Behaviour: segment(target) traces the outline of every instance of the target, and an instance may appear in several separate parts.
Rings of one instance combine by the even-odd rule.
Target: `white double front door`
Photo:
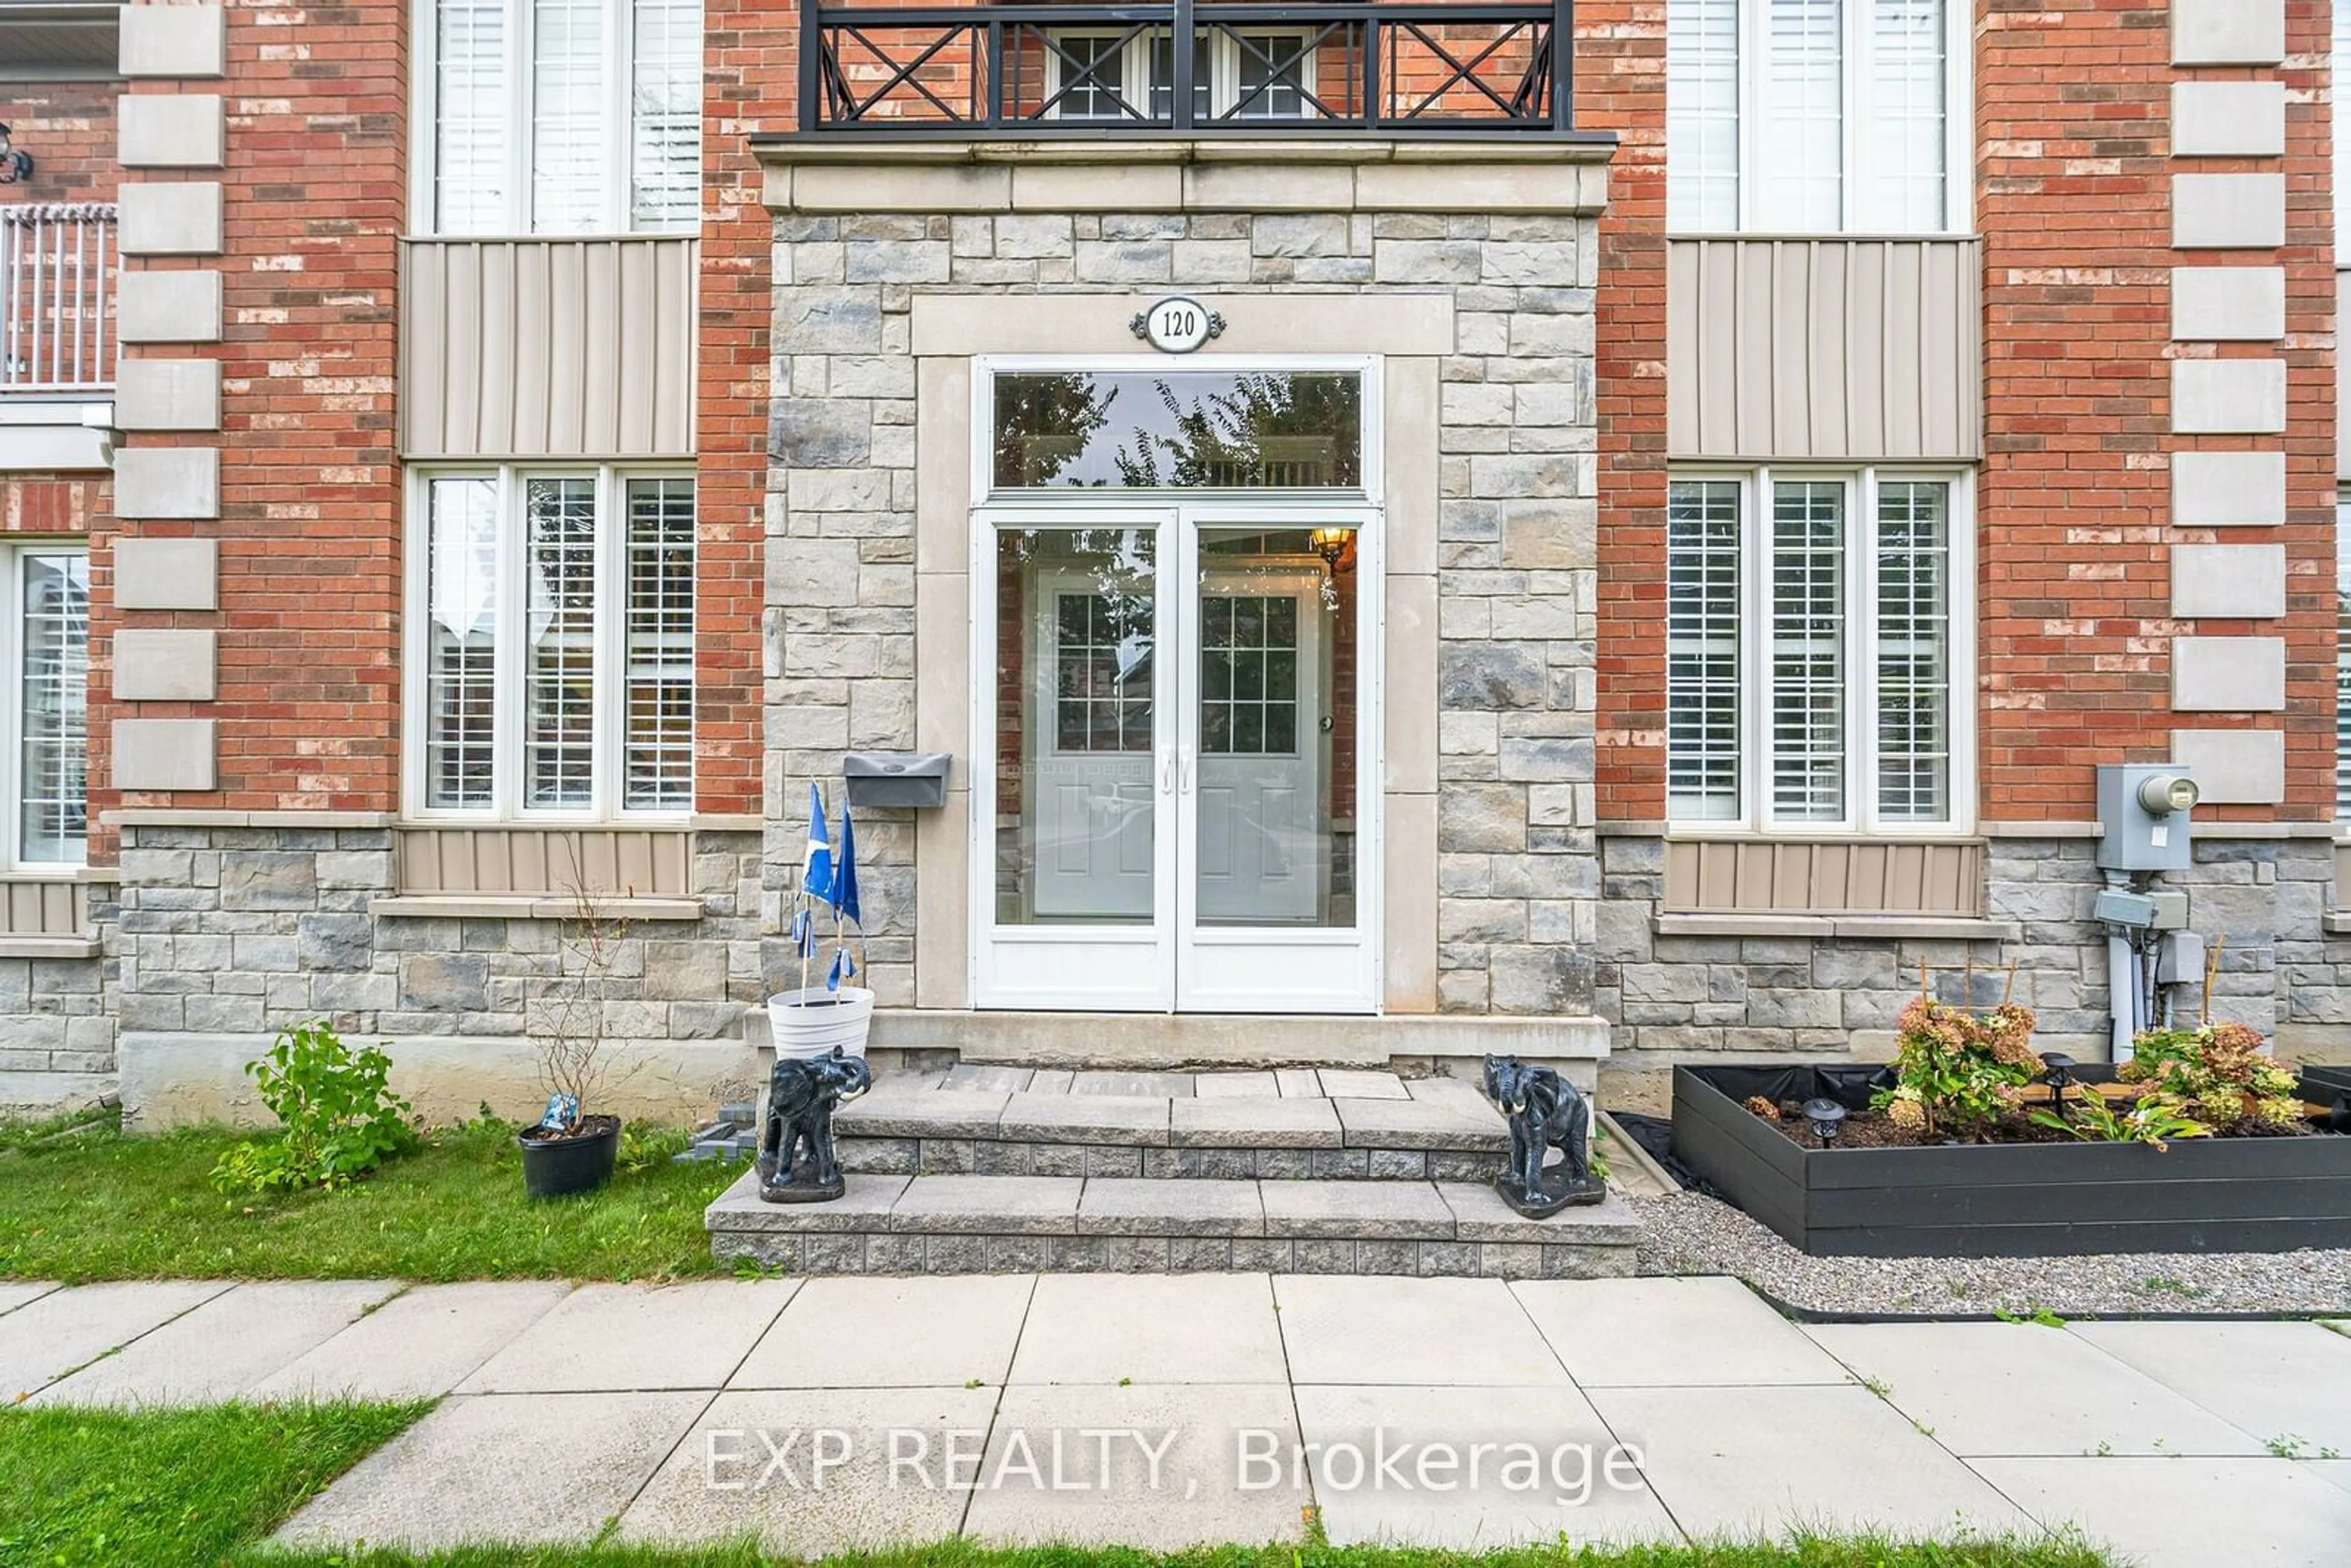
[[[1377,786],[1376,661],[1376,530],[1363,507],[1277,505],[1179,507],[1116,505],[980,514],[976,529],[975,879],[975,996],[984,1007],[1265,1012],[1372,1010],[1378,990],[1371,916]]]

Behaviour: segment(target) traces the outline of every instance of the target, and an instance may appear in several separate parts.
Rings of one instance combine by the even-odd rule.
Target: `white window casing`
[[[1966,111],[1972,13],[1952,0],[1667,0],[1667,227],[1677,235],[1963,234],[1971,222],[1968,170],[1972,132]]]
[[[5,573],[5,661],[8,693],[0,740],[0,799],[5,799],[5,821],[0,821],[0,863],[16,874],[70,873],[86,862],[89,720],[89,573],[87,548],[79,542],[25,542],[0,548],[0,567]]]
[[[2340,267],[2351,265],[2351,127],[2345,124],[2341,117],[2351,113],[2351,103],[2343,91],[2346,68],[2351,67],[2351,0],[2334,0],[2332,15],[2332,79],[2336,118],[2333,130],[2334,189],[2336,264]]]
[[[2337,602],[2335,614],[2337,635],[2335,736],[2336,740],[2335,818],[2339,823],[2351,823],[2351,491],[2338,493],[2335,532]]]
[[[1667,645],[1667,819],[1676,830],[1798,836],[1967,832],[1974,829],[1972,479],[1964,472],[1887,468],[1691,469],[1676,469],[1669,485]]]
[[[693,809],[695,481],[689,473],[618,467],[513,465],[423,471],[413,481],[410,557],[404,794],[415,820],[592,821],[684,819]]]
[[[412,208],[417,233],[452,237],[692,232],[699,223],[703,15],[700,0],[421,0],[415,73]]]

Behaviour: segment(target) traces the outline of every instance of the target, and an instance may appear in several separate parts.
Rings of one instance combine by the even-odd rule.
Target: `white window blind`
[[[1670,0],[1668,14],[1667,109],[1668,224],[1673,229],[1687,232],[1723,232],[1740,227],[1740,0]]]
[[[1933,822],[1950,817],[1950,548],[1948,486],[1939,484],[1885,482],[1878,488],[1876,560],[1877,583],[1877,810],[1881,820]]]
[[[2337,267],[2351,265],[2351,97],[2345,91],[2351,84],[2351,0],[2334,0],[2332,17],[2332,54],[2334,111],[2334,188]]]
[[[1949,0],[1667,0],[1667,201],[1669,227],[1683,233],[1939,233],[1953,227],[1951,140],[1956,93]]]
[[[695,482],[687,476],[632,476],[608,469],[553,474],[506,471],[434,477],[425,482],[426,538],[413,580],[425,600],[425,644],[412,653],[423,700],[409,722],[419,763],[411,795],[426,812],[586,818],[629,812],[691,810],[693,798]]]
[[[433,232],[444,235],[582,234],[690,229],[698,222],[703,36],[702,0],[433,0],[430,137],[429,208]]]
[[[1767,470],[1671,479],[1667,517],[1667,789],[1668,820],[1699,826],[1854,831],[1959,826],[1971,808],[1965,788],[1973,716],[1961,706],[1967,680],[1963,637],[1968,568],[1959,486],[1951,479],[1871,473],[1775,475]]]
[[[1845,711],[1844,486],[1828,481],[1774,485],[1771,551],[1770,706],[1772,800],[1775,815],[1784,820],[1835,821],[1844,817]]]
[[[1677,820],[1729,821],[1740,816],[1740,485],[1733,480],[1674,482],[1670,487],[1668,511],[1667,664],[1668,792],[1672,814]]]
[[[88,554],[78,547],[31,548],[17,553],[18,653],[15,727],[17,738],[16,859],[30,865],[77,865],[86,859],[89,588]]]
[[[495,233],[505,226],[511,191],[508,179],[510,85],[507,72],[508,38],[506,0],[440,0],[437,21],[435,89],[437,113],[434,208],[437,231],[451,234]]]
[[[700,147],[703,34],[701,0],[635,0],[634,16],[632,151],[632,227],[662,230],[693,225],[700,207]]]

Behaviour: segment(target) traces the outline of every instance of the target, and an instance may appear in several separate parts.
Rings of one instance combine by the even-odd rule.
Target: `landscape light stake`
[[[1802,1110],[1822,1148],[1826,1149],[1834,1144],[1848,1113],[1844,1106],[1835,1100],[1823,1096],[1806,1102]]]

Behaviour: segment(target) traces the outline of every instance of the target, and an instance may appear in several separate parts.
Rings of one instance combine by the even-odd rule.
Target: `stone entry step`
[[[958,1175],[851,1177],[846,1196],[829,1204],[776,1205],[758,1198],[756,1171],[747,1170],[705,1213],[718,1260],[743,1259],[796,1274],[1010,1272],[1174,1272],[1244,1270],[1534,1279],[1629,1276],[1634,1272],[1641,1223],[1621,1197],[1536,1222],[1511,1212],[1488,1184],[1439,1182],[1338,1183]]]
[[[961,1065],[943,1074],[883,1077],[867,1095],[841,1108],[834,1127],[842,1168],[853,1174],[889,1176],[969,1175],[1145,1179],[1487,1181],[1501,1171],[1510,1144],[1505,1123],[1469,1082],[1445,1077],[1410,1080],[1374,1071],[1296,1069],[1234,1073],[1098,1072]]]

